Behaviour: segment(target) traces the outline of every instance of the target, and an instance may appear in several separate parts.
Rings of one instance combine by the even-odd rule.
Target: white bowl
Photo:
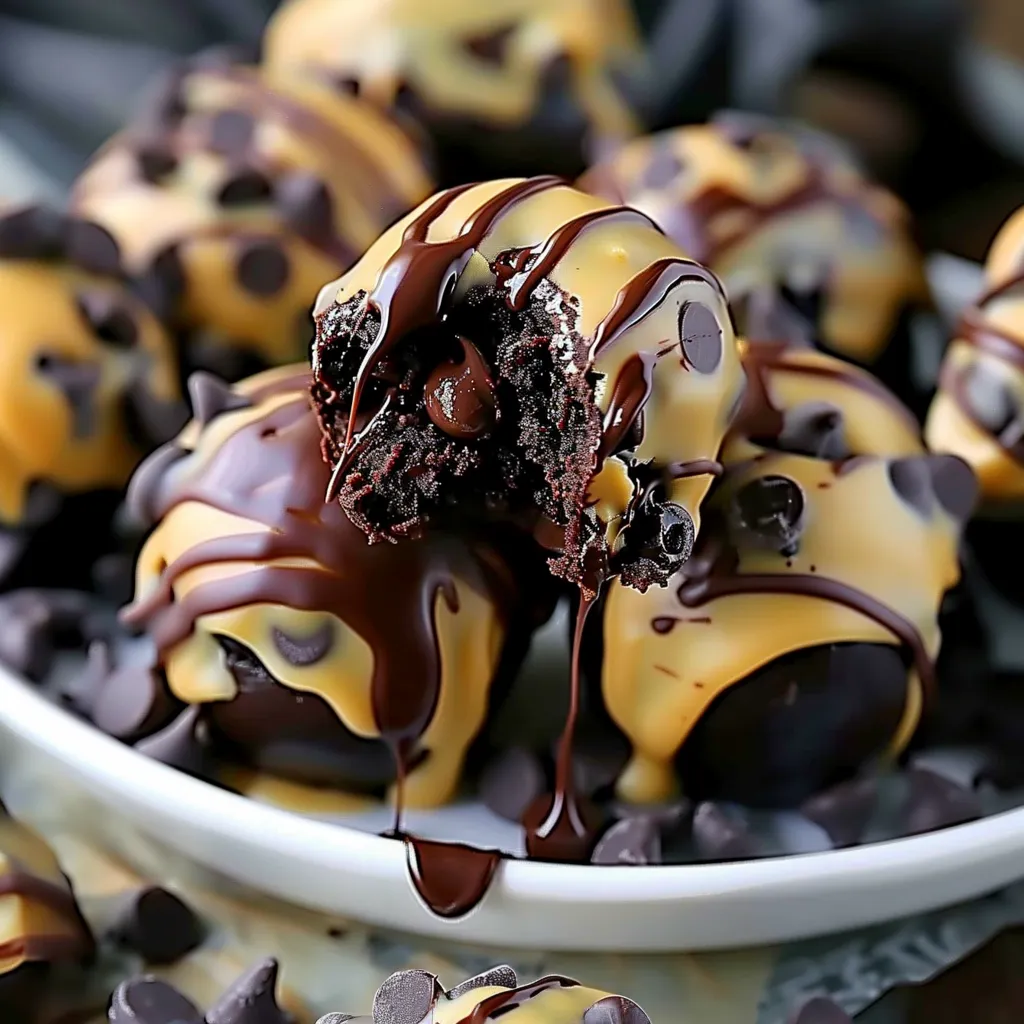
[[[12,673],[0,669],[0,746],[8,772],[59,779],[102,804],[112,832],[122,822],[194,862],[256,890],[303,906],[409,932],[467,942],[549,950],[674,951],[746,946],[784,941],[866,925],[965,900],[1002,887],[1024,874],[1024,808],[931,834],[847,850],[729,864],[634,867],[571,866],[511,860],[504,862],[488,895],[472,914],[454,923],[434,918],[419,902],[407,879],[405,850],[401,842],[265,806],[190,777],[136,753],[50,703]]]

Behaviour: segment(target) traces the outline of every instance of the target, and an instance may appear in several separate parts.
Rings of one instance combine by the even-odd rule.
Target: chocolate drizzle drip
[[[419,895],[434,914],[445,919],[457,919],[463,917],[478,905],[488,890],[502,858],[500,852],[471,847],[463,844],[433,841],[406,835],[400,835],[406,846],[409,875]]]

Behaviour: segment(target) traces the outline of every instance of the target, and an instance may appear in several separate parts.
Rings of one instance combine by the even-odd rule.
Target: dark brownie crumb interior
[[[420,533],[425,526],[465,528],[467,523],[513,522],[532,530],[562,551],[551,559],[552,571],[576,583],[603,558],[603,542],[596,516],[585,507],[586,489],[593,471],[602,427],[594,398],[596,376],[587,369],[587,341],[575,331],[578,316],[572,300],[549,282],[541,284],[524,310],[509,309],[503,290],[479,286],[445,308],[436,324],[409,335],[377,368],[360,402],[349,461],[337,490],[343,509],[372,541],[393,541]],[[317,325],[321,382],[313,388],[325,433],[325,457],[335,466],[344,448],[354,381],[364,356],[376,336],[381,320],[362,292],[341,306],[332,307]],[[439,427],[430,416],[424,394],[428,379],[441,364],[464,361],[467,342],[480,356],[493,381],[493,419],[489,430],[477,437],[458,437]]]

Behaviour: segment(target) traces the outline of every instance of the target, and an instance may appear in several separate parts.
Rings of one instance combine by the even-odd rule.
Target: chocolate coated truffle
[[[141,280],[141,292],[178,333],[187,369],[206,368],[235,381],[263,367],[290,362],[305,356],[313,332],[308,308],[318,286],[350,265],[380,231],[430,192],[431,181],[416,145],[392,119],[357,99],[340,95],[322,83],[240,65],[198,63],[175,70],[157,99],[98,153],[73,187],[73,207],[103,225],[117,239],[129,270]]]
[[[595,147],[633,135],[638,124],[628,96],[637,95],[645,65],[637,28],[627,0],[521,0],[514,4],[479,4],[471,0],[440,0],[427,6],[414,0],[367,6],[350,0],[291,0],[279,7],[264,36],[264,60],[270,68],[293,74],[300,70],[333,82],[340,92],[355,94],[385,109],[400,109],[425,125],[437,141],[446,185],[498,175],[550,172],[574,176],[586,162],[585,147]]]

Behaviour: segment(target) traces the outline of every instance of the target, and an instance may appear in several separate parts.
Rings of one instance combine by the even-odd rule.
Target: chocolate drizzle
[[[558,988],[573,988],[578,986],[578,982],[564,976],[550,975],[526,985],[513,989],[496,993],[484,999],[466,1016],[455,1024],[481,1024],[506,1014],[547,990]]]
[[[419,895],[434,914],[445,919],[457,919],[464,916],[477,906],[486,894],[502,859],[499,852],[471,847],[463,844],[432,841],[406,835],[400,835],[406,846],[409,875]]]

